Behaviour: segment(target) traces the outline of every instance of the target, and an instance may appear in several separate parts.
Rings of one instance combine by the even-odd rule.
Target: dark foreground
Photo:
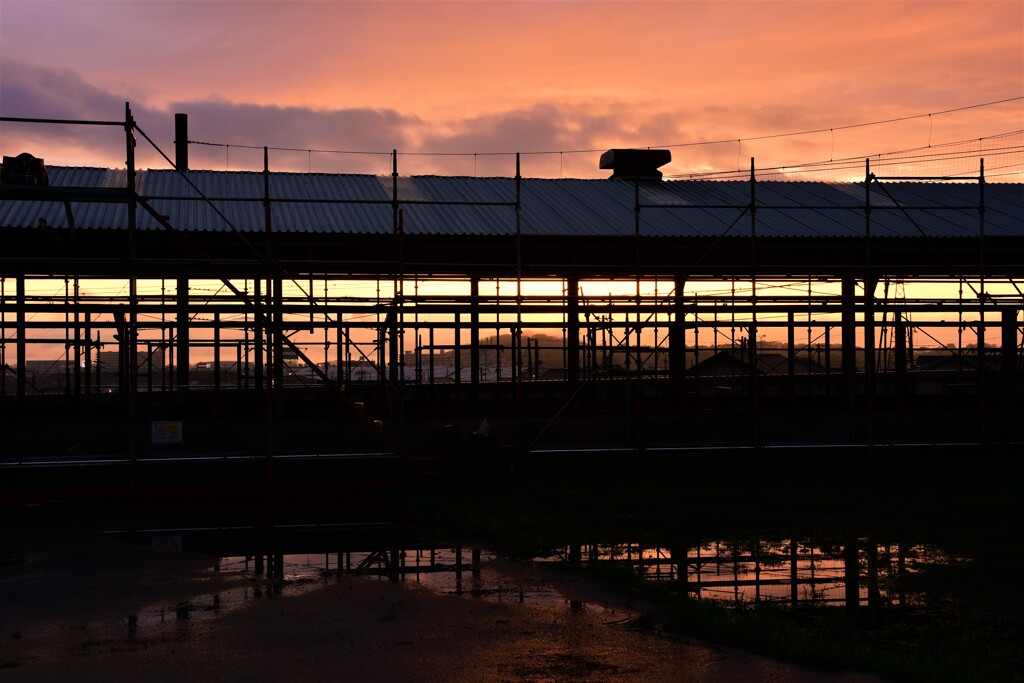
[[[120,501],[115,506],[56,504],[5,507],[0,555],[0,677],[6,680],[214,679],[240,680],[364,678],[370,680],[950,680],[1014,680],[1020,678],[1021,606],[1015,581],[1021,558],[1020,465],[1011,454],[862,454],[846,461],[812,455],[781,461],[749,454],[715,462],[602,459],[517,462],[512,473],[501,463],[462,463],[441,478],[419,479],[398,490],[369,497],[239,500],[179,499]],[[953,560],[906,577],[899,605],[887,599],[869,609],[769,603],[727,608],[694,598],[676,583],[642,581],[636,568],[592,562],[566,551],[564,566],[539,568],[524,560],[587,543],[680,546],[712,538],[813,538],[824,547],[852,539],[929,544]],[[334,520],[356,514],[392,515],[411,540],[438,539],[494,549],[513,560],[485,559],[477,576],[467,571],[456,590],[405,574],[397,581],[328,569],[310,576],[255,574],[252,566],[212,571],[217,555],[252,553],[222,535],[196,552],[170,552],[142,531],[118,540],[100,530],[239,525],[256,520],[261,528]]]
[[[464,595],[439,594],[413,581],[388,582],[351,574],[324,576],[310,583],[287,579],[276,585],[249,572],[213,572],[211,557],[182,552],[168,553],[130,546],[93,534],[95,519],[51,519],[55,509],[5,510],[16,531],[5,538],[5,566],[0,569],[0,598],[3,608],[0,673],[5,681],[205,680],[330,680],[343,679],[432,681],[581,680],[608,681],[833,681],[857,683],[880,679],[859,673],[815,670],[663,633],[642,620],[654,607],[638,597],[617,592],[584,575],[544,572],[518,562],[486,561],[474,581],[505,587],[494,600],[468,582]]]

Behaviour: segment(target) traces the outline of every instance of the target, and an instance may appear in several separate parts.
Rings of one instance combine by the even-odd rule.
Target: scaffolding
[[[269,424],[288,416],[287,403],[302,395],[329,396],[353,415],[398,436],[387,447],[402,450],[409,441],[407,423],[503,416],[516,421],[514,444],[520,451],[564,448],[579,438],[581,421],[614,421],[622,427],[602,432],[596,443],[635,450],[708,444],[873,443],[919,439],[923,428],[901,432],[884,424],[907,405],[929,412],[939,400],[946,415],[972,406],[971,430],[950,430],[941,441],[1002,439],[991,427],[992,410],[1015,411],[1020,391],[1022,225],[1014,237],[987,237],[985,162],[972,179],[974,200],[940,207],[909,204],[889,190],[894,182],[943,179],[876,176],[866,161],[860,207],[771,203],[758,195],[760,181],[752,158],[748,181],[734,181],[746,199],[701,204],[654,200],[641,179],[614,181],[632,184],[633,238],[542,240],[522,233],[524,204],[518,158],[510,198],[426,200],[408,190],[393,152],[388,198],[271,196],[269,159],[264,149],[263,197],[208,197],[188,179],[186,133],[179,131],[177,170],[196,193],[178,197],[145,195],[137,190],[134,150],[138,136],[152,143],[126,106],[124,121],[56,122],[121,127],[126,135],[124,187],[0,186],[0,201],[63,203],[69,225],[20,230],[18,246],[0,258],[0,402],[20,416],[37,400],[59,400],[61,409],[81,414],[99,402],[116,402],[132,433],[131,452],[139,450],[140,422],[175,415],[185,404],[237,402]],[[274,230],[275,210],[292,204],[384,206],[391,210],[391,232],[337,246],[324,241],[299,244]],[[455,236],[407,235],[404,211],[412,206],[473,206],[511,213],[515,231],[462,245]],[[836,241],[827,260],[817,251],[828,236],[799,242],[799,253],[758,232],[767,212],[791,212],[807,222],[837,209],[863,214],[862,238]],[[231,225],[218,207],[235,200],[262,204],[261,224],[210,235],[183,230],[158,206],[206,204]],[[726,212],[732,222],[716,236],[673,240],[644,234],[645,218],[661,212]],[[71,203],[124,205],[124,230],[77,233]],[[919,223],[944,211],[976,216],[975,235],[938,244]],[[902,217],[921,234],[892,246],[872,233],[879,212]],[[802,413],[830,409],[829,428],[803,420]],[[160,224],[159,239],[139,229],[140,215]],[[696,430],[710,410],[725,411],[725,417]],[[55,121],[7,118],[3,121],[46,124]],[[66,235],[75,236],[71,246],[54,245]],[[787,427],[772,427],[785,410]]]

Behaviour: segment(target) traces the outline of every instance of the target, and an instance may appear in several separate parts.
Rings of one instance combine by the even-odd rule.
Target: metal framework
[[[440,202],[402,197],[397,152],[391,159],[392,234],[336,238],[274,233],[274,207],[299,202],[380,204],[383,200],[274,198],[269,193],[270,163],[264,151],[263,232],[190,233],[153,207],[166,199],[136,192],[134,152],[137,134],[149,141],[126,106],[124,121],[64,122],[122,127],[126,136],[125,188],[0,187],[0,201],[55,201],[68,205],[68,228],[11,229],[0,262],[0,398],[10,419],[21,419],[43,401],[80,416],[112,402],[127,428],[126,450],[146,453],[145,424],[180,417],[192,406],[238,404],[241,412],[271,425],[288,419],[290,402],[301,395],[330,396],[350,416],[381,428],[384,450],[404,450],[440,421],[506,420],[508,439],[519,452],[588,448],[637,450],[805,444],[890,444],[1007,441],[1009,432],[997,428],[1018,407],[1024,237],[987,237],[984,163],[974,179],[977,203],[953,208],[977,212],[977,235],[971,238],[887,240],[872,235],[873,217],[880,211],[899,213],[916,226],[913,207],[897,201],[866,163],[861,240],[764,238],[758,235],[759,212],[826,211],[837,207],[766,205],[758,199],[758,178],[752,158],[747,203],[706,205],[652,204],[634,180],[634,236],[630,239],[524,235],[518,157],[513,198],[506,202]],[[516,216],[514,235],[469,237],[405,234],[402,210],[416,204],[463,204],[505,208]],[[732,211],[732,225],[716,238],[649,238],[642,233],[643,215],[667,209]],[[76,231],[70,203],[123,203],[127,212],[127,231]],[[137,230],[142,213],[161,223],[161,232]],[[287,447],[267,438],[267,455]],[[877,192],[891,200],[883,206],[871,205]],[[3,118],[26,123],[54,121]]]

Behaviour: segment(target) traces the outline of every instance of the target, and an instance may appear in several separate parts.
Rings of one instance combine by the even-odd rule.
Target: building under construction
[[[609,179],[530,179],[516,174],[500,178],[404,176],[396,153],[388,176],[275,172],[190,170],[186,119],[178,115],[176,155],[167,170],[136,170],[133,141],[149,141],[126,109],[125,121],[77,122],[124,128],[127,160],[125,169],[49,167],[28,156],[4,158],[0,205],[2,293],[0,297],[2,455],[6,458],[107,456],[134,460],[205,455],[269,458],[370,454],[415,458],[448,454],[681,453],[748,448],[1012,444],[1022,385],[1020,355],[1024,268],[1024,186],[986,182],[983,161],[970,179],[886,177],[866,162],[859,183],[763,181],[753,161],[746,181],[665,180],[657,169],[669,160],[665,150],[609,150],[601,159]]]

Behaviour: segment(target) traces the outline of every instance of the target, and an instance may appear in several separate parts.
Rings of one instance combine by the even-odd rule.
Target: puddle
[[[421,587],[439,594],[465,597],[503,603],[517,603],[546,608],[603,613],[610,611],[598,605],[570,600],[553,586],[509,575],[494,567],[497,555],[491,551],[445,547],[419,548],[398,550],[398,576],[391,570],[389,554],[381,551],[341,552],[341,573],[364,577],[373,580],[395,580],[403,584]],[[273,585],[277,595],[289,595],[336,580],[339,569],[339,553],[297,554],[283,556],[283,581]],[[251,574],[255,567],[255,558],[237,556],[221,558],[219,571]]]
[[[152,603],[116,620],[56,621],[34,626],[11,637],[28,639],[70,635],[86,649],[116,651],[144,647],[149,643],[187,639],[192,628],[213,617],[235,611],[258,600],[285,599],[324,587],[348,576],[391,582],[456,598],[524,606],[568,615],[581,614],[626,621],[638,615],[570,598],[554,584],[487,550],[447,545],[397,546],[394,533],[338,536],[335,528],[328,539],[281,534],[273,537],[278,546],[361,548],[337,552],[295,553],[265,556],[238,554],[219,557],[214,568],[196,577],[192,588],[203,593],[181,603]],[[770,602],[784,606],[861,604],[892,606],[913,605],[922,596],[903,592],[905,577],[958,559],[928,545],[881,544],[862,538],[855,541],[854,551],[841,544],[816,543],[808,539],[756,540],[714,539],[689,547],[642,546],[636,543],[598,544],[565,546],[535,556],[532,564],[621,565],[651,582],[668,582],[695,598],[741,606]],[[156,553],[197,547],[189,533],[153,531],[144,539]],[[266,547],[266,536],[253,546],[251,536],[227,542],[218,535],[213,545],[231,548]]]
[[[151,604],[114,622],[88,621],[72,625],[53,623],[17,635],[32,639],[75,628],[91,648],[127,641],[148,642],[186,637],[190,627],[209,618],[234,611],[256,600],[283,599],[315,590],[348,575],[402,584],[457,598],[521,605],[539,609],[630,618],[627,614],[592,603],[570,599],[554,585],[507,564],[489,550],[424,544],[403,548],[395,546],[395,535],[369,535],[351,543],[367,544],[363,550],[269,555],[228,555],[218,558],[215,568],[196,578],[199,583],[226,580],[227,588],[194,597],[185,602]],[[687,548],[648,547],[635,543],[577,545],[561,547],[534,557],[533,564],[619,564],[650,581],[671,583],[696,598],[742,606],[761,603],[788,605],[848,605],[854,598],[858,604],[895,606],[913,604],[916,597],[902,592],[900,580],[925,568],[950,562],[952,558],[933,546],[876,543],[857,538],[855,552],[842,545],[816,543],[806,539],[758,540],[713,539]],[[155,551],[173,552],[194,543],[188,533],[152,531],[147,540]],[[334,535],[329,546],[340,547]]]
[[[806,540],[735,540],[715,539],[688,548],[647,547],[634,543],[567,546],[533,559],[537,563],[618,564],[649,581],[673,583],[693,597],[741,605],[768,602],[792,605],[848,605],[854,600],[864,605],[906,606],[918,602],[920,598],[903,592],[901,586],[904,579],[929,567],[948,564],[955,559],[936,547],[927,545],[879,544],[867,539],[858,539],[852,552],[847,545],[814,543]]]
[[[254,556],[228,556],[219,558],[216,567],[197,578],[198,584],[218,578],[237,584],[214,593],[199,595],[178,603],[161,602],[146,606],[117,620],[88,620],[78,623],[50,622],[18,633],[18,638],[36,639],[72,632],[85,649],[124,650],[154,642],[187,638],[191,628],[213,617],[233,612],[256,600],[287,599],[337,582],[339,577],[339,553],[320,554],[288,554],[262,563],[262,573],[257,573],[258,563]],[[456,599],[476,599],[499,603],[520,604],[535,608],[598,615],[616,615],[615,611],[595,604],[569,599],[552,585],[505,573],[496,567],[497,556],[490,551],[434,547],[399,550],[398,583],[427,590]],[[340,553],[341,575],[384,581],[393,580],[388,554],[379,550]],[[267,573],[273,563],[274,574]]]

